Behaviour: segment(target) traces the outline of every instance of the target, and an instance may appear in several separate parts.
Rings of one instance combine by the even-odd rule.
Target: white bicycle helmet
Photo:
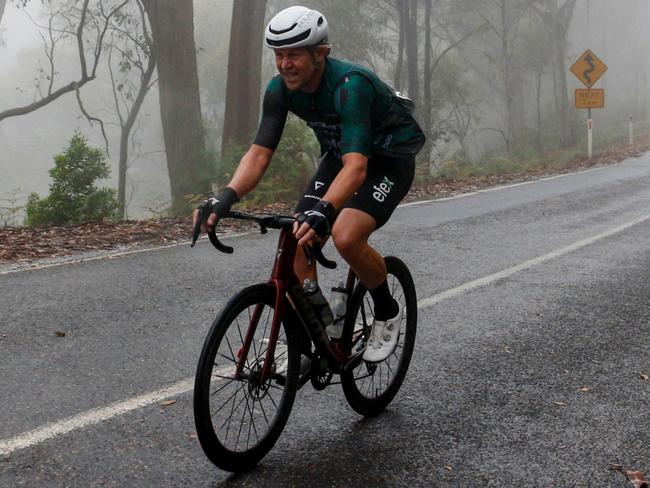
[[[320,44],[327,44],[328,32],[328,24],[324,15],[317,11],[301,6],[294,6],[283,10],[274,16],[269,23],[265,32],[265,42],[268,47],[273,48],[291,48],[309,46]]]

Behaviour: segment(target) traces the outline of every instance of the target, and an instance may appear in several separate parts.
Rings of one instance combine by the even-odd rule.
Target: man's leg
[[[354,208],[345,208],[338,217],[333,230],[332,236],[338,251],[355,272],[365,287],[369,290],[374,302],[375,319],[384,321],[396,316],[399,311],[398,305],[392,297],[387,284],[387,271],[384,259],[368,242],[371,233],[375,230],[376,222],[374,218],[365,212]]]
[[[334,225],[332,236],[336,248],[346,262],[350,265],[366,288],[373,289],[380,285],[386,280],[387,274],[384,258],[373,248],[368,244],[368,240],[376,226],[375,219],[368,214],[360,210],[352,208],[344,208],[340,213]]]

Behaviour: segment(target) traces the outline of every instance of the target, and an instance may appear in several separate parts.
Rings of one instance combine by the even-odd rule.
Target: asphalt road
[[[411,266],[419,293],[419,332],[413,362],[402,389],[385,414],[366,422],[350,409],[337,385],[318,393],[307,386],[300,391],[287,426],[277,445],[254,472],[234,477],[217,469],[204,457],[194,433],[191,399],[192,379],[203,339],[213,318],[228,297],[243,286],[268,278],[277,236],[246,235],[228,240],[236,249],[234,256],[219,255],[204,241],[194,249],[182,246],[21,272],[0,271],[0,487],[188,486],[207,487],[369,487],[373,486],[450,487],[624,487],[632,485],[610,465],[650,472],[650,383],[643,374],[650,374],[650,251],[650,155],[613,166],[434,202],[400,207],[389,224],[373,240],[380,252],[399,255]],[[340,271],[323,276],[326,284],[344,274]]]

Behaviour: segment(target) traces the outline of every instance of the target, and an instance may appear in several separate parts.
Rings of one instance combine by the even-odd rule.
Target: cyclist
[[[297,115],[313,129],[320,144],[323,157],[314,177],[296,207],[297,222],[293,230],[300,246],[331,235],[338,251],[352,268],[373,298],[375,311],[372,333],[364,354],[365,361],[378,362],[387,358],[397,346],[399,323],[402,311],[391,295],[387,281],[387,270],[382,256],[368,244],[371,233],[384,225],[412,184],[415,165],[415,156],[424,144],[424,134],[411,114],[413,102],[396,92],[366,68],[330,57],[327,20],[320,12],[301,6],[293,6],[281,11],[271,19],[265,31],[266,45],[274,50],[276,66],[279,73],[269,83],[264,96],[262,117],[254,142],[242,158],[232,179],[220,195],[210,200],[213,212],[204,225],[204,230],[212,230],[220,214],[228,212],[232,204],[254,189],[261,179],[280,140],[288,112]],[[294,267],[298,278],[316,280],[316,264],[309,265],[303,253],[297,252]],[[198,217],[198,211],[194,211],[194,222]]]

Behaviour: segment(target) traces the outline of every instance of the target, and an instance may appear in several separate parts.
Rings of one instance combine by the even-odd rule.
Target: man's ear
[[[316,51],[317,51],[319,61],[323,61],[330,54],[331,50],[331,48],[327,46],[318,46]]]

